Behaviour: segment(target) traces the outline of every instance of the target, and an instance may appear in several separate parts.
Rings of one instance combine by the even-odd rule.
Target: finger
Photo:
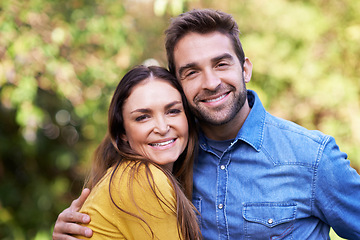
[[[91,237],[93,233],[91,229],[77,224],[75,223],[63,223],[59,224],[55,224],[54,230],[53,233],[53,240],[73,240],[78,239],[75,237],[70,235],[70,234],[88,237]]]
[[[54,232],[52,238],[54,240],[79,240],[79,239],[70,235],[59,234]]]
[[[76,212],[80,210],[80,209],[83,205],[90,193],[90,190],[87,188],[83,189],[83,190],[81,194],[77,199],[73,201],[70,207],[70,211],[71,210]]]
[[[61,223],[61,222],[68,223],[79,223],[86,224],[90,222],[90,216],[86,214],[78,212],[74,212],[69,209],[65,209],[58,217],[58,222]]]

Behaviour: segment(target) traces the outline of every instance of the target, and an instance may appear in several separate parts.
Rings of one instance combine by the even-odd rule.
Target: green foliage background
[[[94,149],[105,134],[108,104],[115,87],[125,72],[134,65],[148,61],[157,61],[161,66],[166,66],[163,35],[171,17],[193,8],[214,8],[233,14],[239,24],[243,46],[246,54],[255,65],[252,80],[247,87],[257,91],[268,110],[275,115],[294,121],[310,129],[318,129],[335,137],[342,150],[348,153],[353,167],[359,169],[360,165],[360,62],[358,58],[360,54],[360,2],[356,0],[274,0],[270,1],[252,0],[125,0],[121,1],[109,0],[1,0],[0,7],[0,233],[0,239],[50,239],[53,226],[58,214],[79,195]],[[339,239],[333,232],[332,239]]]

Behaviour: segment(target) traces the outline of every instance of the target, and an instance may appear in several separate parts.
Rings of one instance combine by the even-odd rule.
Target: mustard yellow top
[[[129,162],[120,165],[113,177],[110,190],[114,203],[112,202],[109,192],[109,185],[111,174],[114,168],[110,168],[107,173],[97,184],[92,190],[89,196],[80,211],[91,216],[91,222],[85,225],[93,230],[93,235],[91,239],[133,239],[137,240],[148,239],[181,239],[178,232],[178,227],[176,215],[176,202],[174,190],[168,179],[164,173],[153,165],[149,166],[155,182],[150,185],[144,165],[140,167],[132,179],[130,175],[130,168],[134,166],[134,163]],[[124,212],[117,208],[114,204],[115,203],[124,210],[141,217],[149,226],[139,219]],[[161,200],[159,201],[150,186],[154,187],[156,193]],[[132,191],[129,190],[129,184],[132,184]],[[154,234],[153,236],[149,228],[150,227]]]

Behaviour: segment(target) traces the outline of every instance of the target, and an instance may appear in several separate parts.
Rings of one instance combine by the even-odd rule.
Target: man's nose
[[[214,71],[213,69],[209,69],[205,71],[204,72],[202,81],[202,85],[203,89],[207,89],[211,91],[215,91],[217,87],[221,84],[221,80],[218,76]]]

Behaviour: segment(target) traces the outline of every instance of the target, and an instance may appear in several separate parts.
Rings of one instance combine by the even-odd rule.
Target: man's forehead
[[[226,54],[229,55],[235,55],[232,44],[228,36],[219,32],[212,32],[204,34],[194,33],[190,33],[186,34],[183,38],[178,41],[174,48],[174,61],[176,68],[191,64],[195,64],[200,61],[210,61]]]

